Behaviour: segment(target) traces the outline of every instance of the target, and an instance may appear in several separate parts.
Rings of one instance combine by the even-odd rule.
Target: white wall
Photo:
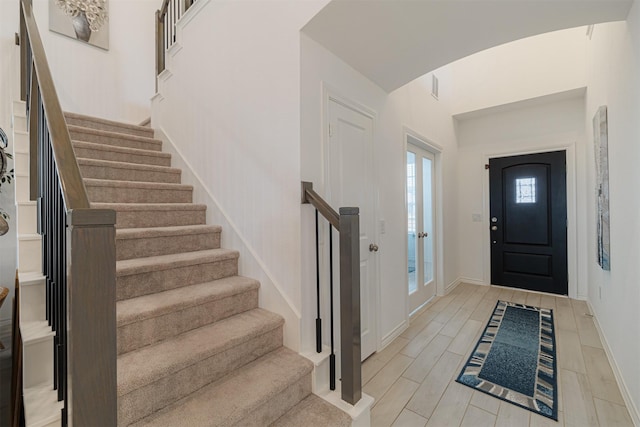
[[[155,91],[155,11],[161,6],[161,0],[109,0],[109,11],[110,45],[107,51],[50,31],[48,14],[49,0],[34,0],[34,11],[62,107],[68,111],[137,124],[150,116],[150,99]],[[2,4],[10,1],[17,4],[19,0],[3,0]],[[17,11],[15,17],[15,28],[18,28]]]
[[[459,146],[459,207],[458,216],[460,231],[459,253],[460,259],[460,274],[463,279],[490,284],[490,266],[488,190],[488,172],[484,167],[490,157],[567,149],[568,237],[569,296],[586,298],[586,252],[578,249],[586,246],[585,226],[586,222],[584,215],[577,216],[576,212],[584,212],[586,206],[584,177],[585,173],[584,108],[584,89],[553,97],[545,97],[540,100],[520,103],[507,109],[490,109],[481,114],[471,115],[457,120],[457,134]],[[481,222],[473,221],[473,214],[481,214]]]
[[[198,1],[194,7],[195,18],[189,22],[186,16],[178,31],[179,48],[173,49],[160,88],[161,95],[154,101],[152,123],[173,140],[185,161],[189,163],[218,205],[209,207],[211,221],[232,224],[222,231],[223,246],[242,250],[240,260],[241,273],[261,280],[260,305],[286,317],[285,344],[298,350],[301,302],[300,245],[300,28],[327,2]]]
[[[406,232],[405,194],[406,178],[403,126],[406,126],[442,147],[444,206],[445,212],[455,212],[457,201],[457,185],[456,146],[452,120],[446,102],[447,82],[446,75],[441,77],[441,101],[437,101],[430,95],[422,81],[415,81],[389,94],[373,83],[316,42],[302,35],[301,148],[301,175],[303,180],[314,182],[314,188],[320,195],[324,194],[323,180],[322,125],[323,87],[335,94],[376,112],[374,135],[374,157],[376,177],[372,185],[377,195],[378,219],[386,222],[386,233],[376,233],[380,250],[376,253],[379,275],[378,337],[381,345],[386,344],[407,325]],[[303,328],[303,332],[312,333],[315,314],[315,288],[311,285],[315,283],[315,260],[313,208],[302,206],[302,238]],[[456,218],[444,217],[444,258],[443,287],[458,279]],[[308,349],[313,346],[313,336],[303,336],[303,346]],[[431,82],[429,74],[424,80]]]
[[[586,86],[586,75],[584,66],[585,56],[586,26],[572,29],[557,31],[523,39],[483,51],[454,62],[447,66],[451,71],[454,84],[454,93],[452,103],[452,111],[454,115],[556,93]]]
[[[604,334],[620,374],[624,377],[632,403],[626,402],[635,416],[635,422],[640,425],[639,413],[640,403],[640,370],[637,363],[640,358],[640,285],[638,281],[640,270],[638,259],[640,252],[640,198],[637,191],[640,180],[640,169],[637,164],[640,157],[640,129],[638,122],[640,115],[640,6],[636,1],[626,22],[602,24],[595,27],[592,39],[588,44],[587,56],[588,86],[585,121],[587,132],[587,188],[588,204],[586,212],[588,219],[588,278],[589,300],[595,311],[595,315]],[[596,260],[595,181],[595,166],[592,127],[592,118],[600,105],[608,106],[611,245],[611,272],[600,270]]]

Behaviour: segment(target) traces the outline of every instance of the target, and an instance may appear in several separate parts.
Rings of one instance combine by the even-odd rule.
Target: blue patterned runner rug
[[[493,313],[481,337],[457,379],[460,383],[557,421],[557,385],[556,348],[552,310],[502,301],[498,301]]]

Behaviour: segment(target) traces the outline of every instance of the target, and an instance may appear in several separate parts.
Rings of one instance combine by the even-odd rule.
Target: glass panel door
[[[423,184],[422,188],[423,194],[422,200],[423,212],[423,256],[424,274],[423,283],[428,283],[434,280],[433,261],[434,252],[433,229],[433,162],[431,158],[422,157],[423,166],[422,171]]]
[[[407,238],[408,245],[407,260],[409,305],[412,313],[435,295],[435,248],[434,221],[435,180],[434,155],[426,150],[408,144],[407,157]]]
[[[410,294],[417,290],[416,263],[417,244],[416,215],[416,157],[415,153],[407,152],[407,197],[408,219],[408,285]]]

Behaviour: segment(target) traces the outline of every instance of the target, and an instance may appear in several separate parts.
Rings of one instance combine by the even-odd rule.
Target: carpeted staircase
[[[171,156],[161,151],[161,141],[153,140],[153,129],[67,113],[66,117],[76,154],[92,206],[113,209],[117,212],[116,252],[117,256],[118,398],[118,426],[155,426],[351,426],[349,416],[311,393],[312,363],[283,346],[283,318],[258,307],[259,282],[238,275],[238,252],[220,247],[221,227],[205,224],[206,206],[192,203],[192,186],[181,185],[181,171],[171,167]]]

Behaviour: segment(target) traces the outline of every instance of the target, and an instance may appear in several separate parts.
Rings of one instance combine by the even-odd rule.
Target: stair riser
[[[24,388],[29,388],[45,383],[52,384],[53,380],[53,336],[49,336],[34,343],[24,345],[23,350],[23,380]]]
[[[111,124],[98,122],[86,119],[72,118],[67,116],[66,121],[68,125],[80,126],[98,130],[102,130],[121,133],[136,136],[153,138],[154,134],[153,129],[135,129],[119,126],[116,124]]]
[[[181,189],[170,189],[140,188],[108,186],[98,186],[88,185],[85,183],[90,202],[127,203],[192,203],[192,188]]]
[[[100,160],[104,160],[124,162],[139,164],[155,165],[160,166],[171,166],[171,157],[151,156],[140,154],[124,153],[116,151],[102,150],[84,147],[80,147],[74,144],[74,150],[77,158],[86,158]]]
[[[148,182],[163,183],[175,183],[179,184],[181,181],[181,173],[171,172],[152,171],[135,169],[119,168],[91,165],[84,165],[80,164],[80,170],[83,177],[86,178],[127,181]]]
[[[204,210],[172,210],[170,211],[123,211],[117,212],[116,219],[116,227],[121,228],[161,227],[187,225],[201,225],[206,223],[206,214]]]
[[[210,233],[190,234],[173,236],[159,237],[137,238],[119,239],[116,235],[116,259],[121,260],[171,254],[182,252],[190,252],[209,249],[216,249],[220,248],[220,232],[212,232]]]
[[[312,388],[310,375],[305,375],[295,383],[288,386],[274,397],[261,406],[249,412],[245,418],[233,425],[247,427],[260,427],[270,425],[310,394]]]
[[[174,268],[165,270],[160,270],[143,273],[117,277],[116,283],[117,287],[117,300],[121,300],[191,285],[211,281],[230,276],[237,275],[238,271],[237,257],[213,262]]]
[[[177,335],[182,333],[229,317],[258,307],[258,289],[249,291],[205,303],[200,305],[169,313],[165,315],[123,326],[118,328],[118,354],[122,354]]]
[[[164,377],[153,383],[133,391],[123,396],[118,396],[118,426],[126,426],[149,415],[205,386],[221,378],[227,374],[278,348],[282,345],[282,328],[279,327],[271,331],[193,365],[173,374]]]
[[[131,139],[114,135],[95,134],[90,132],[86,132],[78,130],[70,130],[70,135],[72,140],[86,142],[96,143],[104,145],[140,149],[154,151],[161,151],[161,144],[154,140],[145,140]]]

